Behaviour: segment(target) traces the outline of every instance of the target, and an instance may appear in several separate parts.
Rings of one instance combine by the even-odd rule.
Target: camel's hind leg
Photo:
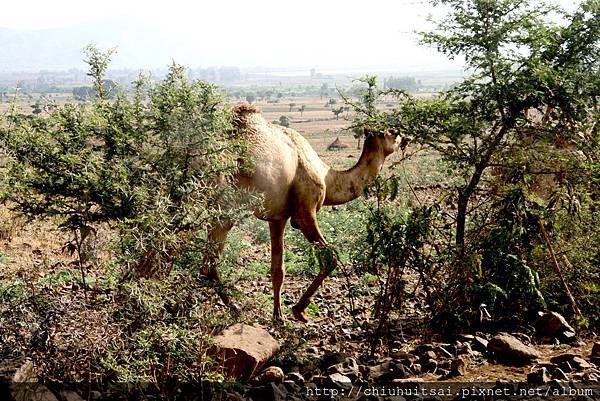
[[[220,223],[210,230],[208,234],[207,243],[203,259],[202,272],[205,275],[216,284],[216,290],[221,299],[226,305],[230,305],[231,301],[221,281],[219,273],[217,268],[218,264],[218,260],[222,253],[224,248],[226,238],[233,225],[231,221],[228,220]]]
[[[336,266],[329,268],[321,267],[320,271],[306,290],[296,305],[292,309],[295,318],[303,322],[307,322],[308,318],[305,311],[311,301],[311,299],[325,279]],[[313,244],[326,245],[326,241],[320,231],[316,218],[316,213],[312,213],[308,218],[296,220],[296,223],[308,241]]]
[[[274,297],[273,299],[274,305],[273,318],[276,320],[283,320],[284,318],[281,309],[281,291],[285,276],[285,270],[283,254],[284,248],[284,235],[287,219],[283,220],[269,222],[271,242],[271,277]]]

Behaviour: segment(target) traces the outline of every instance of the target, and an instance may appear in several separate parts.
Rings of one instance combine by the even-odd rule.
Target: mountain
[[[93,44],[102,49],[117,47],[117,52],[111,63],[112,68],[136,67],[147,68],[164,67],[172,57],[167,41],[163,39],[159,31],[147,25],[124,18],[117,18],[108,20],[65,27],[36,30],[21,30],[0,28],[0,72],[50,70],[64,70],[72,68],[84,68],[83,57],[83,48],[89,44]]]

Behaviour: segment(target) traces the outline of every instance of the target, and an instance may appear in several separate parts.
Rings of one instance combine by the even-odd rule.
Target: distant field
[[[338,98],[338,103],[333,106],[325,107],[328,98],[316,97],[304,97],[282,98],[276,103],[261,101],[253,103],[261,109],[265,118],[269,121],[276,121],[282,116],[287,116],[290,120],[290,127],[302,134],[325,162],[335,168],[348,168],[354,165],[361,153],[361,149],[357,149],[358,142],[347,128],[354,117],[352,112],[344,112],[336,119],[332,109],[342,106],[344,102]],[[418,156],[406,161],[406,166],[413,174],[418,184],[425,182],[434,182],[435,178],[431,174],[438,170],[436,158],[430,155],[419,154]],[[30,98],[22,98],[17,104],[17,111],[29,115],[32,111],[32,105],[39,99],[40,94],[32,94]],[[53,94],[49,97],[58,104],[63,104],[73,99],[69,94]],[[328,151],[326,147],[337,138],[348,148],[332,151]],[[13,103],[6,100],[0,103],[0,115],[7,113]],[[401,155],[394,155],[385,163],[389,164],[399,159]],[[382,109],[388,108],[390,104],[379,104]],[[304,104],[305,110],[301,114],[299,108]],[[290,112],[290,103],[294,104]],[[418,96],[427,96],[427,94],[421,94]]]

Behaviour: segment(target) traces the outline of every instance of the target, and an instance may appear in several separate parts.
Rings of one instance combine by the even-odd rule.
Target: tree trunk
[[[466,217],[468,204],[470,195],[465,192],[461,192],[458,196],[457,206],[456,227],[456,245],[458,253],[461,259],[464,255],[465,239],[465,235]]]

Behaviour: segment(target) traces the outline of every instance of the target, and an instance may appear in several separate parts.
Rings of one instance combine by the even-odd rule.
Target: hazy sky
[[[434,66],[445,63],[445,59],[431,50],[416,45],[416,37],[412,31],[426,28],[425,19],[434,10],[421,0],[301,0],[291,1],[273,0],[235,1],[231,0],[195,1],[171,0],[166,1],[120,0],[86,1],[80,0],[4,1],[0,18],[0,27],[20,29],[36,29],[61,27],[126,16],[134,24],[142,24],[172,47],[172,56],[182,63],[197,62],[199,53],[204,65],[218,65],[303,67],[315,65],[343,68],[376,66],[394,68],[398,66]],[[563,6],[573,6],[575,0],[559,0]]]

